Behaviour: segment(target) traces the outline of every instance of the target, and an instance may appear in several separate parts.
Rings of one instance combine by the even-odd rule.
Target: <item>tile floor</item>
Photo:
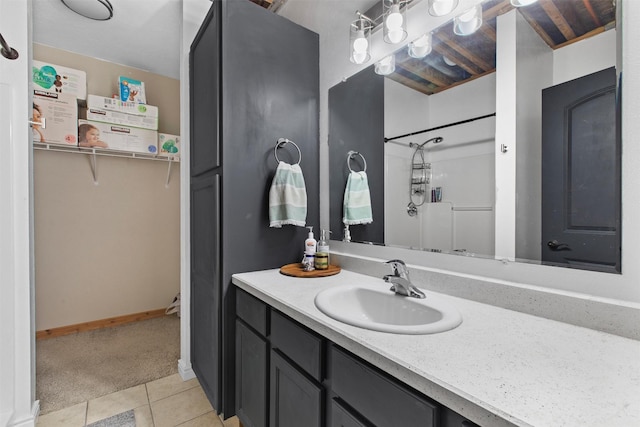
[[[40,416],[37,422],[37,427],[82,427],[133,409],[135,415],[136,427],[232,427],[238,425],[236,420],[227,420],[224,424],[219,418],[207,399],[197,379],[183,381],[179,375],[175,374],[161,379],[74,405],[70,407]]]

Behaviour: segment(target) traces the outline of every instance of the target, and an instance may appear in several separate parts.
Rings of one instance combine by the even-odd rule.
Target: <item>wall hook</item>
[[[16,60],[19,56],[18,52],[14,49],[9,46],[3,37],[1,33],[0,34],[0,54],[6,58],[12,60]]]

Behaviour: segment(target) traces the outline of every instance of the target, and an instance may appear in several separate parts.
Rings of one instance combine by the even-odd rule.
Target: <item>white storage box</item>
[[[180,157],[180,136],[162,133],[158,133],[158,156],[176,157]]]
[[[33,122],[41,122],[44,117],[46,124],[46,129],[39,125],[32,125],[33,142],[38,142],[77,146],[77,128],[78,114],[77,99],[75,96],[62,93],[51,93],[46,91],[34,90],[33,99]]]
[[[156,130],[158,129],[158,117],[151,117],[136,115],[96,108],[87,108],[87,120],[92,121],[96,121],[105,123],[109,123],[141,128],[145,129]]]
[[[144,104],[140,104],[133,102],[124,102],[118,99],[89,94],[87,98],[87,109],[100,109],[148,117],[158,117],[158,107]]]
[[[33,60],[32,71],[32,78],[34,85],[34,90],[40,90],[53,93],[61,93],[76,96],[78,99],[85,100],[87,96],[86,83],[86,72],[40,61]]]
[[[106,146],[97,145],[96,147],[131,152],[150,154],[157,154],[157,141],[158,135],[156,131],[114,124],[103,123],[94,121],[78,120],[78,134],[79,146],[84,146],[87,140],[85,136],[88,131],[97,129],[99,132],[99,138]]]

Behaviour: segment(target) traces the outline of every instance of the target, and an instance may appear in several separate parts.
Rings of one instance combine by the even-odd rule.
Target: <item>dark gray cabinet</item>
[[[373,425],[369,423],[353,411],[345,407],[345,404],[338,398],[334,398],[331,402],[329,419],[330,417],[330,427],[373,427]]]
[[[406,426],[435,427],[439,426],[439,415],[440,405],[433,401],[415,392],[405,385],[389,377],[376,368],[333,345],[330,350],[330,368],[331,390],[359,414],[375,426],[386,427]]]
[[[245,427],[395,427],[476,427],[473,423],[328,340],[244,291],[237,288],[236,309],[237,314],[236,339],[236,396],[237,414]]]
[[[271,355],[270,396],[270,427],[321,427],[323,423],[322,409],[323,389],[320,385],[307,376],[278,351],[272,349]]]
[[[299,261],[301,249],[307,233],[303,227],[286,226],[280,229],[269,228],[268,193],[277,165],[274,155],[274,148],[278,138],[288,138],[298,144],[308,197],[306,222],[317,227],[319,223],[319,42],[318,35],[252,2],[243,0],[215,0],[191,46],[190,59],[190,137],[192,296],[191,300],[192,366],[214,408],[229,417],[235,413],[236,314],[235,295],[230,275],[240,272],[268,269]],[[278,151],[279,159],[291,163],[297,161],[298,152],[289,144]]]
[[[236,413],[246,427],[265,427],[267,423],[267,403],[268,345],[266,339],[250,329],[244,322],[238,320],[236,324],[236,366],[241,368],[236,370]]]

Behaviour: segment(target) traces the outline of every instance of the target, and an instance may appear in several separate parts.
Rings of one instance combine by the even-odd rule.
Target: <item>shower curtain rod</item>
[[[458,125],[463,124],[482,119],[496,116],[496,113],[486,115],[473,118],[448,124],[435,127],[427,129],[406,134],[397,136],[390,138],[384,138],[384,143],[398,139],[409,136],[417,135],[431,131],[437,130]]]

